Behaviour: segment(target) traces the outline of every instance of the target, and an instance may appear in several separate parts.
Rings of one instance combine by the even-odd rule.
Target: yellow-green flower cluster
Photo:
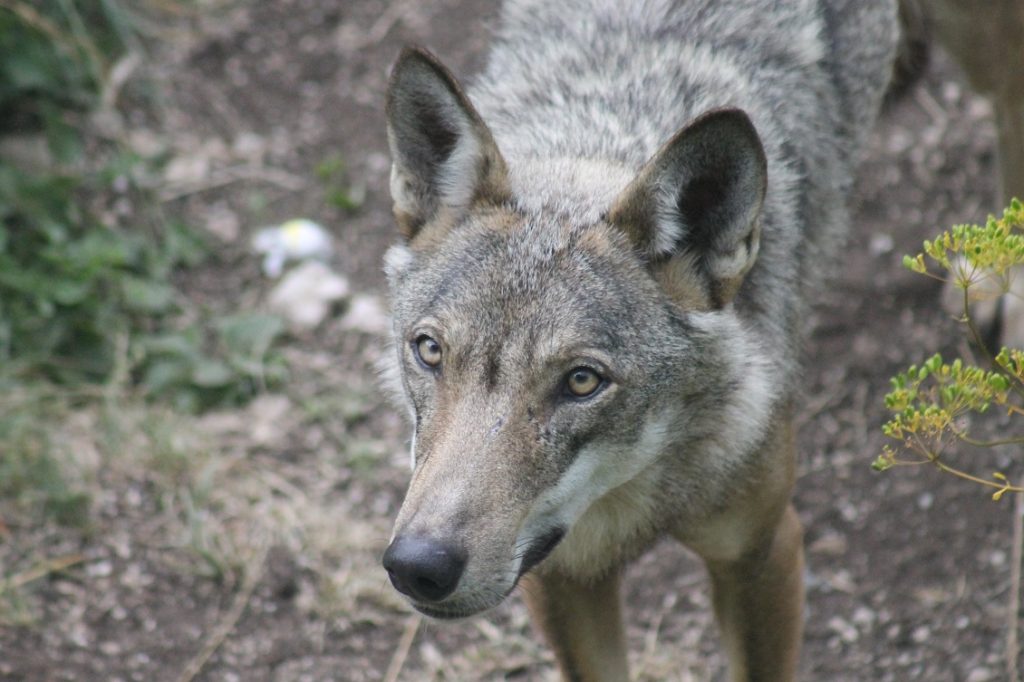
[[[968,412],[984,412],[993,404],[1006,404],[1010,396],[1010,381],[1004,374],[964,364],[959,358],[950,363],[944,362],[940,354],[936,354],[921,366],[913,366],[891,379],[892,391],[886,395],[885,405],[894,415],[883,427],[884,434],[898,440],[904,440],[912,434],[929,442],[937,442],[951,430],[956,428],[956,419]]]
[[[935,241],[924,241],[924,252],[913,257],[904,256],[903,265],[916,273],[930,274],[925,259],[926,254],[943,269],[953,274],[955,283],[961,288],[966,288],[980,277],[1004,278],[1013,266],[1024,264],[1024,205],[1015,198],[1000,219],[990,215],[984,226],[967,224],[955,226],[939,235]]]
[[[1024,492],[1024,487],[1012,484],[1003,473],[996,472],[986,479],[952,466],[943,446],[966,443],[974,446],[1023,445],[1024,438],[1014,436],[988,441],[975,440],[968,435],[965,417],[971,413],[984,413],[993,405],[1002,407],[1011,415],[1024,415],[1024,350],[1003,348],[994,358],[989,355],[990,369],[983,369],[956,359],[947,364],[939,354],[891,379],[892,388],[884,401],[892,416],[882,429],[885,435],[899,442],[899,446],[886,446],[871,466],[880,471],[899,466],[930,464],[945,472],[994,489],[993,498],[998,500],[1005,492]],[[1024,205],[1015,198],[1000,219],[990,216],[985,225],[959,225],[941,234],[933,241],[925,241],[922,254],[904,257],[903,264],[912,271],[954,283],[965,292],[962,322],[970,329],[974,340],[980,344],[980,336],[971,318],[970,301],[986,296],[996,296],[1009,290],[1012,277],[1024,266]],[[930,272],[925,255],[945,272]]]

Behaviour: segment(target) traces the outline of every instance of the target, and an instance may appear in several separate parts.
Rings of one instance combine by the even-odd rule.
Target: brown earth
[[[0,625],[0,680],[380,680],[401,662],[400,680],[553,680],[551,657],[535,639],[518,596],[485,617],[454,624],[423,623],[393,594],[378,563],[406,481],[406,427],[375,389],[372,367],[383,342],[335,317],[314,334],[296,335],[285,348],[293,376],[283,395],[266,396],[244,410],[173,422],[166,447],[184,456],[183,474],[156,476],[140,460],[96,469],[93,519],[84,533],[54,526],[0,525],[0,560],[4,575],[21,575],[44,558],[80,555],[81,561],[25,585],[26,623]],[[984,491],[928,469],[873,473],[868,466],[880,450],[888,376],[937,350],[962,351],[958,327],[939,310],[935,283],[904,271],[899,260],[940,229],[996,211],[993,136],[986,104],[968,92],[953,67],[939,56],[918,88],[887,113],[870,147],[855,197],[851,238],[811,327],[799,441],[800,471],[796,502],[807,531],[807,611],[803,680],[1002,681],[1010,569],[1011,503],[992,503]],[[193,176],[185,168],[167,206],[219,235],[217,259],[185,283],[193,297],[216,310],[260,304],[267,287],[247,246],[256,227],[303,214],[330,227],[339,244],[334,264],[362,294],[382,295],[381,254],[396,235],[389,213],[386,146],[381,114],[385,75],[401,45],[428,44],[461,76],[480,65],[496,3],[479,0],[259,0],[212,12],[170,35],[150,72],[162,84],[158,127],[149,115],[136,116],[140,130],[157,130],[180,160],[200,162]],[[724,680],[703,568],[680,548],[664,542],[629,570],[624,589],[634,676],[644,680]],[[325,206],[326,187],[312,169],[329,158],[345,161],[344,190],[366,198],[355,213]],[[983,475],[994,467],[1020,474],[1020,465],[1001,454],[968,465]],[[104,416],[85,414],[86,430]],[[242,170],[224,180],[224,168]]]

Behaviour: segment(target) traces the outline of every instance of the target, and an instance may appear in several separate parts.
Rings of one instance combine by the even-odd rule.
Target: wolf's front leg
[[[732,679],[736,682],[789,682],[795,678],[802,629],[803,571],[802,526],[791,504],[786,509],[774,533],[763,546],[746,553],[735,561],[707,561],[712,581],[714,608],[729,656]]]
[[[619,591],[620,574],[616,571],[597,582],[582,582],[557,574],[527,574],[522,581],[523,593],[532,616],[555,653],[564,679],[568,682],[626,682],[628,678],[627,656],[622,627]]]

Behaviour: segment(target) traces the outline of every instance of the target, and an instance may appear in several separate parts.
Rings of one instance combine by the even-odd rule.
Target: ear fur
[[[720,308],[731,301],[756,258],[759,245],[761,211],[767,187],[767,164],[763,148],[755,128],[745,113],[737,109],[720,109],[703,114],[675,134],[641,170],[635,180],[622,192],[609,213],[609,221],[623,230],[655,268],[685,268],[687,276],[677,273],[667,278],[674,281],[689,280],[702,283],[705,289],[698,298],[708,300],[708,307]]]
[[[508,197],[506,166],[490,132],[450,72],[429,52],[421,48],[406,48],[396,62],[389,83],[385,108],[389,144],[392,157],[391,190],[396,218],[403,235],[411,241],[426,223],[446,216],[453,220],[461,212],[477,201],[488,200],[499,203]]]

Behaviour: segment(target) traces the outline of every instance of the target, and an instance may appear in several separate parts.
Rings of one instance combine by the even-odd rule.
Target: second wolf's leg
[[[1024,195],[1024,4],[1019,0],[918,0],[927,12],[941,43],[962,67],[974,89],[992,100],[999,137],[998,153],[1001,176],[1001,202],[1005,204],[1014,196]]]
[[[568,682],[626,682],[628,678],[627,656],[622,627],[619,594],[619,572],[615,572],[595,583],[583,583],[558,574],[527,574],[522,580],[524,596],[533,618],[554,651],[564,679]]]
[[[923,7],[939,40],[964,71],[973,88],[992,102],[998,135],[997,155],[1000,174],[1000,208],[1005,207],[1013,197],[1024,199],[1024,3],[1018,0],[913,0]],[[1001,344],[1016,347],[1024,345],[1024,273],[1018,268],[1013,274],[1010,295],[1004,298]],[[949,308],[959,314],[959,296],[948,296],[958,304]]]

